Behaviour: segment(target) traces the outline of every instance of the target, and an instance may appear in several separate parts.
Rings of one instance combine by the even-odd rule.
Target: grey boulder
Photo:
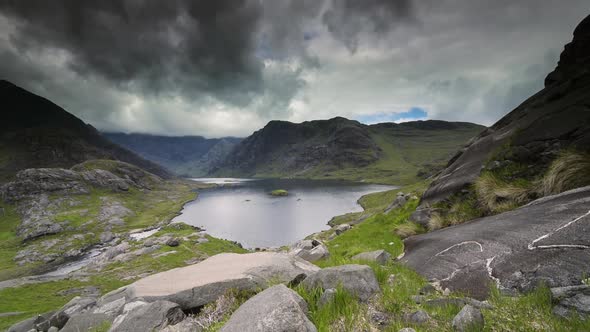
[[[301,332],[313,332],[318,331],[307,317],[307,305],[303,299],[297,293],[283,285],[280,284],[275,286],[271,287],[251,298],[247,301],[234,312],[227,323],[221,328],[220,332],[265,332],[270,331]]]
[[[358,254],[352,257],[353,260],[358,260],[362,261],[375,262],[379,264],[384,265],[391,259],[391,254],[390,254],[384,250],[375,250],[377,251],[366,252]]]
[[[119,332],[152,331],[162,329],[169,325],[174,325],[184,320],[185,315],[178,304],[167,301],[157,301],[146,305],[141,305],[116,319],[110,331]]]
[[[25,320],[15,324],[10,327],[7,331],[8,332],[27,332],[31,330],[35,329],[35,324],[40,321],[40,317],[43,319],[47,320],[55,313],[53,312],[48,312],[50,313],[45,313]]]
[[[337,235],[339,235],[351,229],[351,226],[348,224],[342,224],[335,227],[334,230]]]
[[[477,331],[483,329],[484,325],[484,318],[480,310],[470,305],[465,305],[462,309],[454,318],[452,324],[454,330],[462,332],[465,331]]]
[[[321,259],[328,258],[330,254],[327,247],[322,243],[316,240],[302,240],[293,246],[289,254],[291,254],[309,262],[313,262],[317,261]]]
[[[112,318],[106,314],[86,313],[81,314],[77,315],[71,317],[66,324],[60,331],[65,332],[75,332],[90,331],[97,328],[102,326],[104,324],[109,324],[112,322]]]
[[[325,289],[336,288],[340,285],[347,291],[356,296],[362,301],[366,301],[374,295],[381,292],[373,270],[369,266],[352,264],[325,268],[309,276],[301,283],[308,289],[320,288]]]

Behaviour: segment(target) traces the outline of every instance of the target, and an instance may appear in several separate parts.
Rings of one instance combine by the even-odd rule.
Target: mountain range
[[[102,135],[113,142],[133,151],[144,158],[159,164],[179,175],[189,177],[201,177],[207,175],[210,169],[214,168],[217,164],[224,160],[237,144],[242,140],[241,138],[229,137],[209,139],[199,136],[185,136],[175,137],[144,134],[106,133]]]
[[[394,123],[384,123],[372,125],[366,125],[353,120],[338,117],[328,120],[307,121],[299,124],[283,121],[272,121],[239,143],[223,162],[211,170],[211,174],[217,176],[252,177],[280,177],[330,179],[341,179],[385,183],[409,183],[432,175],[444,167],[448,159],[462,147],[468,140],[484,130],[484,126],[466,122],[426,121],[415,121],[398,124]]]
[[[144,159],[134,153],[115,144],[104,138],[95,128],[79,119],[52,102],[40,96],[34,94],[3,79],[0,83],[0,97],[6,104],[12,106],[3,112],[3,118],[0,124],[0,181],[12,178],[19,170],[27,168],[50,167],[63,167],[68,168],[79,163],[93,159],[111,159],[123,161],[137,166],[152,173],[164,178],[170,178],[172,173],[155,163]]]

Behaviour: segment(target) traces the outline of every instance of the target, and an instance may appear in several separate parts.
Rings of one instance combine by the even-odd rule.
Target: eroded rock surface
[[[529,290],[542,282],[552,287],[576,285],[581,284],[581,279],[590,263],[590,187],[585,187],[535,201],[519,209],[494,216],[482,218],[455,226],[425,234],[410,237],[405,240],[405,256],[400,260],[433,281],[439,281],[442,287],[466,292],[476,298],[481,299],[486,297],[491,282],[503,288],[521,291]]]

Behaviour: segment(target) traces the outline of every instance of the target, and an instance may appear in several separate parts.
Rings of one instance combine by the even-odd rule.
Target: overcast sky
[[[542,87],[544,78],[555,66],[564,44],[571,41],[573,29],[590,11],[588,0],[293,0],[174,0],[86,1],[2,0],[0,4],[0,77],[46,97],[100,130],[149,133],[169,135],[246,136],[275,119],[297,122],[341,116],[367,123],[421,119],[461,120],[490,125]]]

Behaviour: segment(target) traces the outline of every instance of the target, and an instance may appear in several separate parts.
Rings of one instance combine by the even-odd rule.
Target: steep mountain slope
[[[573,42],[566,45],[556,69],[546,77],[545,87],[472,141],[461,154],[452,159],[448,166],[424,193],[420,206],[410,219],[431,226],[433,221],[452,213],[447,210],[450,201],[451,210],[461,210],[475,198],[475,208],[481,208],[490,197],[480,197],[487,192],[491,192],[492,203],[505,206],[504,212],[406,239],[404,262],[431,280],[437,280],[445,287],[483,297],[488,293],[490,281],[502,289],[527,291],[542,283],[552,287],[574,286],[554,313],[565,316],[571,308],[587,314],[588,293],[583,294],[579,289],[586,289],[590,252],[590,223],[590,146],[590,15],[575,28]],[[510,202],[517,194],[521,201]]]
[[[92,159],[114,159],[130,163],[159,176],[166,178],[171,176],[168,171],[157,165],[140,157],[133,153],[114,144],[102,137],[98,131],[50,101],[27,91],[7,81],[0,81],[0,97],[6,105],[0,124],[0,181],[11,178],[19,170],[27,168],[44,167],[70,167],[81,162]]]
[[[469,123],[435,121],[421,121],[399,124],[387,123],[368,126],[352,120],[338,117],[329,120],[309,121],[298,124],[282,121],[271,121],[263,128],[242,141],[219,167],[212,170],[212,174],[227,176],[288,177],[360,180],[387,183],[407,183],[432,174],[438,168],[467,141],[486,127]]]
[[[179,175],[192,176],[196,177],[206,175],[209,169],[224,159],[228,154],[241,140],[240,138],[228,137],[216,139],[207,139],[201,136],[190,136],[174,137],[140,134],[108,133],[102,134],[111,141],[124,147],[136,153],[144,158],[157,163],[163,166]]]
[[[424,194],[422,206],[438,202],[471,185],[490,162],[500,165],[520,165],[524,172],[518,177],[532,177],[543,172],[560,151],[567,149],[574,149],[580,151],[590,151],[590,15],[575,28],[573,41],[565,46],[557,67],[545,80],[545,88],[531,97],[488,129],[479,135],[458,155],[450,161],[448,166]]]

